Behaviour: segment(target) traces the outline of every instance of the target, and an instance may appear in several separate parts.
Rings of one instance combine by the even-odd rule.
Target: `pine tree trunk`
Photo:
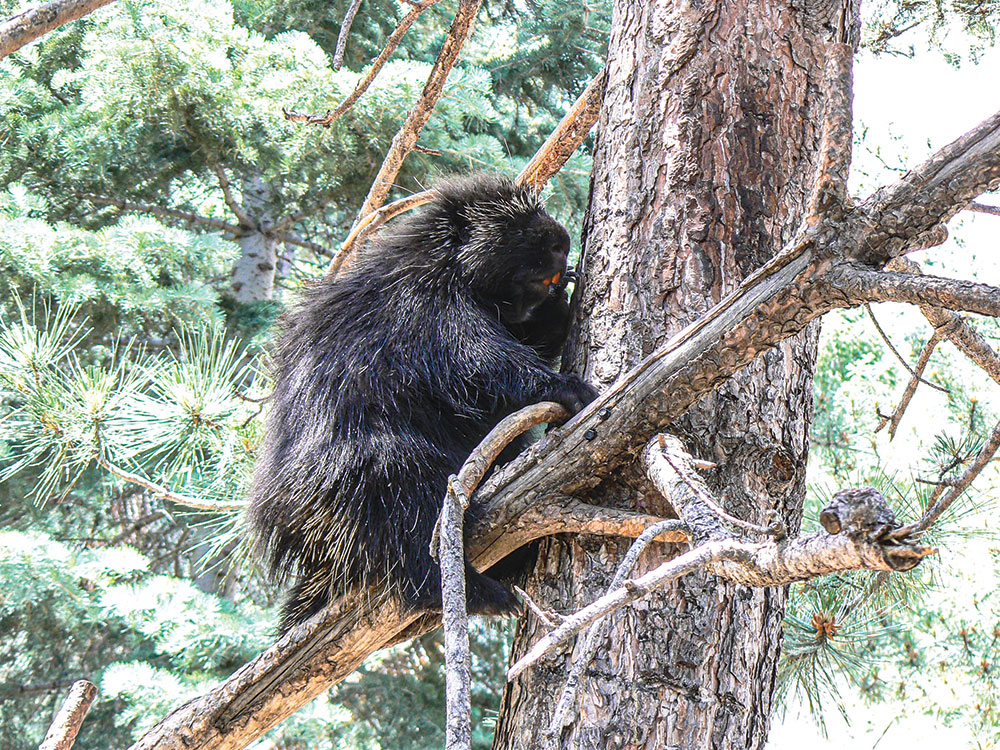
[[[591,199],[584,240],[584,281],[578,307],[578,334],[566,357],[570,366],[604,387],[720,299],[781,248],[801,219],[810,186],[823,108],[823,70],[827,43],[857,40],[856,5],[811,2],[797,8],[783,0],[705,3],[664,0],[616,0],[609,52],[609,81],[597,136]],[[772,708],[786,592],[728,585],[708,576],[690,576],[612,618],[608,635],[584,675],[573,711],[557,736],[559,748],[763,748]],[[695,408],[673,428],[693,454],[719,464],[705,478],[734,514],[757,523],[773,508],[793,531],[801,521],[817,329],[812,327],[761,358]],[[596,537],[564,536],[544,541],[529,591],[535,600],[558,612],[576,609],[602,593],[628,543]],[[529,670],[505,691],[494,748],[541,748],[571,659],[570,647]],[[638,467],[595,489],[590,501],[664,513],[669,508],[648,489]],[[546,630],[536,617],[528,615],[518,623],[514,659]],[[642,557],[636,572],[645,571],[678,549],[654,544]]]

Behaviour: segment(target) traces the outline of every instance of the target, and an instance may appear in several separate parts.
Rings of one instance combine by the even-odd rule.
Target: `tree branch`
[[[392,186],[404,160],[416,143],[420,133],[430,116],[442,92],[446,81],[466,40],[470,36],[475,18],[481,5],[481,0],[460,0],[458,10],[419,99],[396,135],[367,196],[359,212],[359,220],[382,205]]]
[[[116,207],[123,211],[131,211],[153,215],[160,218],[180,220],[189,223],[203,225],[217,230],[231,233],[235,237],[243,236],[246,232],[245,228],[217,219],[206,217],[190,212],[160,207],[155,205],[130,202],[107,196],[83,192],[78,192],[77,196],[96,204],[109,205]]]
[[[566,113],[538,151],[532,157],[516,179],[517,184],[530,186],[538,191],[558,172],[587,136],[599,116],[607,82],[607,71],[605,67],[591,82]]]
[[[1000,186],[1000,111],[969,132],[938,151],[922,164],[905,175],[895,184],[877,191],[859,207],[870,222],[864,242],[859,248],[857,258],[868,264],[880,266],[914,246],[923,234],[949,219],[979,195]]]
[[[352,0],[346,11],[338,37],[332,61],[332,66],[335,71],[339,71],[342,66],[347,40],[350,34],[350,30],[361,3],[361,0]]]
[[[252,229],[256,228],[256,224],[242,208],[238,202],[234,198],[228,178],[224,169],[220,164],[214,163],[213,167],[222,190],[225,202],[239,222],[239,225],[247,229]]]
[[[86,680],[79,680],[73,684],[65,701],[53,721],[43,741],[38,750],[70,750],[74,744],[84,719],[97,693],[97,689],[94,684]]]
[[[911,377],[897,406],[891,416],[884,418],[875,430],[877,434],[886,424],[890,424],[890,441],[895,435],[899,424],[920,382],[927,382],[921,377],[937,345],[943,337],[939,330],[935,330],[924,346],[919,357],[916,366],[911,370]],[[910,369],[907,363],[907,369]]]
[[[892,271],[878,271],[856,266],[851,273],[839,276],[837,291],[863,303],[890,301],[907,303],[919,306],[932,306],[981,314],[995,317],[1000,316],[1000,288],[976,282]]]
[[[111,0],[52,0],[54,1],[13,16],[0,26],[0,59],[14,52],[30,42],[67,23],[80,18],[111,2]]]
[[[283,111],[286,119],[293,121],[299,121],[328,127],[352,107],[370,86],[402,40],[405,34],[421,14],[441,0],[426,0],[418,3],[411,3],[411,9],[403,18],[389,37],[384,48],[369,68],[368,72],[358,84],[352,93],[331,112],[321,115],[310,115]]]
[[[966,208],[966,210],[995,216],[1000,216],[1000,206],[989,205],[977,202],[971,202]]]
[[[845,43],[832,43],[827,46],[827,56],[825,74],[825,91],[826,99],[821,139],[813,191],[807,204],[807,222],[815,222],[829,215],[839,215],[843,210],[847,195],[847,183],[851,160],[853,132],[853,63],[855,47]]]
[[[563,117],[560,122],[515,180],[518,185],[529,184],[536,190],[540,190],[551,177],[558,172],[587,136],[598,116],[606,82],[606,70],[602,70]],[[365,216],[356,223],[328,267],[327,274],[336,275],[350,257],[355,247],[359,247],[385,223],[395,217],[432,201],[436,195],[432,189],[403,198],[381,207]]]
[[[110,473],[126,481],[137,485],[149,491],[153,496],[162,498],[191,509],[212,512],[240,512],[245,509],[245,504],[241,502],[208,502],[202,501],[176,493],[137,474],[128,471],[112,463],[99,454],[95,459],[97,464]]]
[[[903,539],[911,535],[918,535],[929,528],[948,508],[957,499],[961,496],[979,474],[993,458],[1000,446],[1000,423],[993,430],[983,447],[960,477],[940,487],[948,486],[949,490],[926,511],[919,521],[899,529],[892,534],[894,539]]]

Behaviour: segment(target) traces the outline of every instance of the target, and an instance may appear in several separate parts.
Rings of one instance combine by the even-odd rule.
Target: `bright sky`
[[[939,52],[925,52],[912,59],[861,55],[855,69],[855,120],[858,131],[867,126],[866,146],[856,150],[851,192],[865,198],[877,186],[893,180],[893,173],[871,152],[880,148],[882,159],[889,165],[915,166],[930,153],[958,137],[1000,109],[1000,48],[986,52],[978,64],[964,63],[960,69],[946,63]],[[965,729],[943,727],[934,717],[914,711],[900,717],[897,705],[869,706],[851,700],[845,708],[852,721],[849,727],[831,703],[825,711],[829,736],[825,739],[806,710],[792,706],[784,720],[776,715],[767,750],[808,747],[812,750],[839,749],[913,750],[915,740],[922,746],[967,747],[975,743]],[[965,240],[962,248],[952,241],[913,259],[933,258],[942,262],[940,273],[1000,284],[1000,217],[964,213],[950,223],[951,235]],[[1000,195],[989,195],[982,201],[1000,206]],[[880,308],[879,316],[891,319],[893,312]]]

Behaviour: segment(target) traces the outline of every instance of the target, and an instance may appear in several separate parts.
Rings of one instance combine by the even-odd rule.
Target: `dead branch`
[[[473,23],[481,5],[481,0],[460,0],[458,10],[419,99],[396,135],[358,215],[361,219],[382,205],[392,186],[404,160],[413,148],[423,127],[426,123],[443,91],[444,85],[472,29]]]
[[[332,61],[332,66],[335,71],[339,71],[342,65],[347,42],[352,24],[361,4],[361,0],[352,0],[346,11],[338,37]]]
[[[893,534],[893,538],[903,539],[910,535],[919,535],[930,527],[948,508],[957,499],[962,495],[980,473],[993,458],[1000,446],[1000,423],[993,430],[983,447],[962,475],[946,484],[939,485],[939,490],[948,487],[948,492],[928,508],[919,521],[901,528]],[[937,490],[932,498],[941,493]]]
[[[84,719],[97,693],[97,689],[94,684],[86,680],[79,680],[73,684],[65,701],[53,720],[39,750],[70,750],[74,744]]]
[[[976,202],[972,202],[966,208],[966,210],[995,216],[1000,216],[1000,206],[995,206]]]
[[[386,45],[378,56],[372,63],[367,73],[357,85],[353,92],[333,110],[321,115],[311,115],[299,113],[294,113],[282,110],[287,120],[304,122],[328,127],[352,107],[370,86],[402,40],[407,31],[424,11],[436,4],[439,0],[425,0],[418,3],[411,3],[411,8],[409,12],[399,23],[387,40]]]
[[[468,498],[507,445],[535,425],[565,420],[570,415],[564,407],[555,402],[543,402],[526,408],[507,417],[494,427],[472,452],[456,475],[450,476],[442,510],[431,541],[431,554],[439,557],[441,570],[442,610],[446,664],[446,750],[469,750],[471,743],[471,673],[463,533],[463,514],[468,505]]]
[[[564,116],[553,132],[514,181],[518,184],[529,184],[536,190],[540,190],[551,177],[558,172],[587,136],[599,113],[606,80],[606,70],[602,70]],[[351,256],[355,248],[360,246],[386,222],[401,214],[432,201],[436,194],[431,190],[418,193],[385,205],[368,214],[356,223],[328,267],[327,273],[335,276]]]
[[[777,586],[830,573],[862,569],[892,572],[910,569],[936,550],[889,537],[893,530],[902,531],[883,497],[873,488],[840,491],[820,515],[825,531],[781,542],[747,543],[728,537],[717,516],[703,504],[704,486],[697,487],[676,469],[689,461],[675,438],[660,436],[649,443],[644,454],[648,475],[659,490],[667,492],[672,505],[691,530],[697,545],[690,551],[664,563],[639,578],[629,581],[570,616],[540,640],[508,670],[507,679],[512,680],[547,653],[594,621],[646,595],[667,582],[702,568],[721,578],[749,586]]]
[[[921,376],[915,368],[911,366],[894,345],[888,335],[881,326],[874,314],[870,305],[866,303],[864,308],[880,337],[896,358],[910,374],[912,378],[936,390],[946,393],[950,393],[949,389],[926,380]],[[930,355],[928,352],[928,360]]]
[[[937,345],[941,340],[943,335],[936,329],[923,348],[916,364],[911,371],[911,377],[897,406],[889,417],[884,418],[875,430],[877,434],[886,424],[890,424],[890,441],[895,435],[899,424],[920,382],[926,382],[922,376]]]
[[[14,52],[30,42],[63,25],[86,15],[111,2],[111,0],[55,0],[16,15],[0,25],[0,59]]]
[[[563,117],[541,147],[522,170],[516,179],[517,184],[529,186],[538,191],[558,172],[587,136],[599,116],[607,80],[607,71],[605,67],[591,82]]]

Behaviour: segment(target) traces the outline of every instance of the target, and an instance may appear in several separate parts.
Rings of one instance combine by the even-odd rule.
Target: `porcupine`
[[[597,395],[578,375],[557,373],[549,366],[565,341],[570,316],[565,281],[569,236],[563,227],[547,214],[535,193],[503,177],[475,176],[441,183],[428,207],[398,223],[361,253],[346,271],[313,284],[284,317],[274,356],[276,380],[263,443],[251,484],[249,519],[258,550],[278,580],[296,578],[284,604],[280,632],[304,621],[335,598],[357,588],[377,586],[413,606],[440,607],[440,572],[428,549],[449,477],[500,418],[530,403],[553,399],[574,414]],[[510,588],[466,564],[467,598],[471,614],[509,614],[518,607]]]

